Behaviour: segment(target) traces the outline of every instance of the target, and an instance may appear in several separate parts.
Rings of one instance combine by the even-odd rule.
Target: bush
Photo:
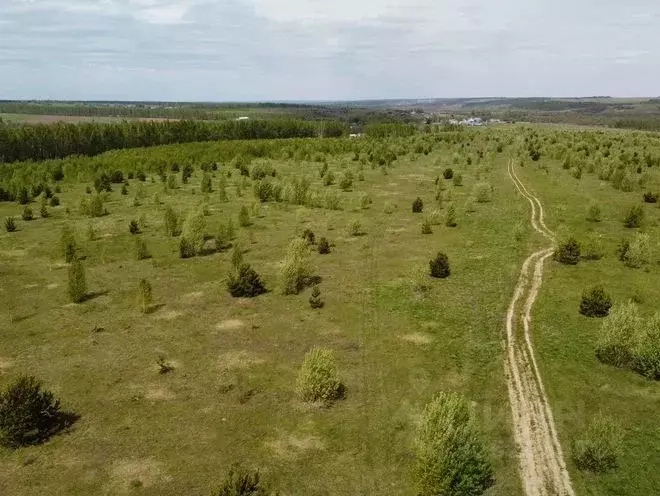
[[[29,206],[25,206],[22,212],[22,219],[25,221],[29,221],[33,220],[33,214],[32,210]]]
[[[618,367],[629,367],[632,362],[635,337],[644,326],[644,322],[639,313],[637,306],[631,302],[621,305],[616,305],[612,308],[608,317],[604,319],[601,329],[600,335],[596,347],[596,356],[601,362]]]
[[[141,238],[136,238],[135,241],[134,248],[136,259],[138,261],[150,258],[150,254],[149,253],[145,242]]]
[[[457,226],[456,217],[456,211],[454,205],[450,205],[445,215],[445,225],[449,227],[455,227]]]
[[[642,205],[636,205],[631,207],[624,218],[624,223],[625,227],[630,228],[637,228],[641,227],[643,221],[644,215],[644,211]]]
[[[617,467],[617,459],[621,453],[622,438],[620,426],[615,423],[612,419],[605,417],[597,417],[586,430],[584,438],[576,441],[573,446],[573,455],[576,465],[580,470],[600,473],[613,469]]]
[[[86,283],[85,270],[81,260],[78,257],[74,256],[70,264],[68,272],[68,292],[71,302],[78,303],[84,301],[87,289]]]
[[[649,203],[655,203],[658,201],[658,197],[659,197],[658,193],[649,192],[645,192],[643,196],[644,202]]]
[[[311,261],[307,241],[299,238],[290,241],[285,259],[283,260],[280,272],[280,283],[282,293],[286,295],[293,294],[298,294],[307,284],[311,275]]]
[[[607,316],[612,305],[610,296],[606,294],[602,286],[595,286],[589,290],[585,290],[582,296],[580,307],[580,313],[588,317],[603,317]]]
[[[324,302],[321,298],[321,294],[320,290],[318,286],[314,286],[309,301],[310,307],[313,309],[319,309],[324,306]]]
[[[211,193],[212,191],[212,182],[211,177],[207,174],[205,173],[202,178],[200,188],[201,193]]]
[[[604,253],[602,242],[598,239],[592,239],[587,241],[583,247],[581,247],[581,258],[587,260],[599,260],[603,257]]]
[[[563,264],[575,265],[579,262],[580,256],[580,246],[575,238],[571,237],[565,241],[561,243],[555,252],[554,256],[557,261]]]
[[[447,255],[441,252],[438,252],[437,256],[429,262],[430,268],[430,273],[431,277],[438,278],[447,278],[450,274],[450,268]]]
[[[653,318],[647,320],[641,331],[637,335],[633,350],[633,356],[631,366],[636,372],[652,380],[660,380],[660,313],[656,313]]]
[[[423,220],[421,227],[421,233],[424,234],[432,234],[432,229],[431,224],[428,218],[427,218]]]
[[[423,210],[423,200],[419,197],[418,197],[413,201],[412,206],[412,212],[415,213],[421,213]]]
[[[165,231],[167,236],[174,236],[178,234],[178,216],[171,206],[165,206],[164,217],[164,221]]]
[[[72,262],[76,255],[76,242],[74,234],[70,226],[64,226],[61,233],[60,244],[63,255],[66,263]]]
[[[132,234],[138,234],[140,233],[140,229],[137,222],[138,221],[132,220],[129,223],[129,232]]]
[[[43,218],[47,218],[49,217],[49,213],[45,203],[40,206],[40,216]]]
[[[463,178],[461,174],[455,174],[453,177],[453,183],[455,187],[459,187],[463,185]]]
[[[228,473],[219,489],[213,493],[213,496],[267,496],[271,493],[262,483],[258,472],[249,472],[237,467],[232,467]]]
[[[305,229],[304,233],[303,231],[302,239],[304,239],[309,246],[310,244],[310,246],[315,244],[315,236],[314,232],[309,229]]]
[[[181,236],[182,240],[185,240],[187,247],[186,253],[193,256],[201,252],[205,239],[205,233],[206,225],[203,213],[200,211],[194,211],[189,214],[183,226]]]
[[[475,185],[473,195],[475,199],[478,203],[486,203],[492,201],[493,190],[491,185],[487,183],[482,182]]]
[[[483,494],[494,482],[493,472],[485,444],[482,440],[468,402],[463,396],[455,393],[441,393],[426,405],[415,439],[415,448],[416,458],[414,470],[418,496],[477,496]]]
[[[392,214],[397,207],[395,206],[397,205],[390,201],[389,201],[385,203],[383,212],[387,214]]]
[[[52,393],[46,390],[42,390],[42,383],[33,377],[22,376],[0,393],[0,445],[10,448],[17,448],[42,442],[47,439],[63,426],[61,422],[62,418],[59,401],[55,399]]]
[[[454,173],[452,169],[450,168],[446,168],[443,172],[443,178],[447,180],[449,180],[453,178],[454,177]]]
[[[138,286],[138,304],[143,314],[144,313],[148,313],[150,309],[153,302],[152,285],[145,279],[140,279]]]
[[[321,254],[329,254],[331,251],[330,243],[329,242],[325,237],[321,237],[318,244],[318,253]]]
[[[234,268],[238,270],[243,264],[243,250],[239,243],[236,243],[233,247],[231,258],[231,263]]]
[[[324,186],[328,186],[333,185],[335,180],[335,176],[332,170],[327,171],[327,172],[323,178],[323,184]]]
[[[16,230],[16,224],[13,218],[11,217],[6,217],[4,221],[5,228],[7,232],[15,232]]]
[[[354,236],[360,236],[364,234],[362,230],[362,228],[361,224],[359,220],[355,219],[349,224],[348,231],[349,235]]]
[[[91,217],[101,217],[107,213],[105,209],[104,210],[103,198],[100,194],[96,194],[90,198],[82,198],[80,202],[80,214]]]
[[[56,207],[60,205],[60,201],[58,197],[56,196],[52,196],[49,200],[49,205],[52,207]]]
[[[368,193],[365,193],[361,195],[360,200],[361,209],[368,209],[373,202],[373,201],[371,197]]]
[[[352,171],[348,170],[346,170],[343,174],[341,178],[339,183],[339,187],[344,191],[350,191],[352,187],[353,183],[353,175]],[[326,177],[327,179],[327,174]]]
[[[627,241],[622,244],[619,255],[621,260],[628,266],[634,268],[639,268],[646,264],[648,264],[650,259],[649,255],[650,247],[650,238],[648,234],[640,233],[635,233],[635,236],[632,241],[628,242]]]
[[[250,217],[248,209],[245,205],[243,205],[240,210],[238,216],[238,221],[240,226],[243,227],[247,227],[252,224],[251,223]]]
[[[589,222],[600,222],[601,220],[601,211],[600,207],[596,204],[591,204],[588,209],[587,213],[586,218]]]
[[[330,349],[315,347],[306,354],[296,382],[296,391],[299,397],[303,401],[314,402],[318,401],[326,403],[329,403],[344,396],[344,388],[337,374],[334,355]]]
[[[237,273],[230,273],[227,283],[227,288],[232,297],[255,297],[266,292],[266,290],[258,274],[251,268],[249,264],[245,263],[238,269]]]
[[[127,195],[128,193],[127,185],[125,184],[123,184],[120,192],[122,196],[123,195]]]
[[[234,236],[233,231],[233,225],[230,220],[229,222],[225,222],[221,223],[220,228],[216,236],[215,240],[216,244],[216,248],[219,252],[227,249],[231,247],[232,243],[231,242]]]

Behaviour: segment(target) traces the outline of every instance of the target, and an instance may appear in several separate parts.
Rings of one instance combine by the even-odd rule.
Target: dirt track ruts
[[[508,172],[516,188],[531,204],[531,226],[549,241],[551,246],[534,252],[525,260],[507,312],[505,343],[506,351],[505,370],[512,413],[515,439],[519,452],[521,477],[526,496],[575,496],[557,434],[551,409],[543,385],[536,361],[530,333],[532,308],[542,282],[544,263],[554,253],[555,237],[545,224],[543,207],[537,197],[531,194],[517,176],[512,161],[508,165]]]

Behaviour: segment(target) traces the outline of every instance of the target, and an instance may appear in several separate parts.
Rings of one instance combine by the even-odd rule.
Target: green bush
[[[185,237],[181,237],[179,241],[179,254],[180,258],[185,259],[194,257],[197,253],[195,248],[191,242],[187,239]]]
[[[583,293],[580,305],[580,314],[590,317],[603,317],[607,316],[612,305],[611,297],[607,294],[606,294],[602,286],[596,286],[588,290]]]
[[[182,229],[181,238],[186,240],[188,250],[187,253],[198,254],[200,253],[204,245],[206,224],[203,213],[200,211],[193,211],[187,217]]]
[[[364,234],[362,228],[361,224],[359,220],[356,219],[352,221],[351,222],[348,227],[348,232],[350,236],[360,236]]]
[[[70,226],[66,225],[68,226],[64,226],[61,232],[60,243],[61,249],[66,263],[70,263],[75,258],[76,252],[76,242],[74,234]]]
[[[280,271],[280,285],[282,293],[286,295],[297,294],[306,286],[312,274],[311,261],[308,245],[306,240],[297,238],[290,242],[287,250],[287,254],[282,263]]]
[[[435,258],[429,262],[430,268],[430,275],[435,278],[447,278],[450,274],[450,268],[448,259],[447,255],[439,251]]]
[[[341,178],[339,183],[339,187],[344,191],[350,191],[352,187],[353,183],[353,174],[351,170],[346,170],[343,174]],[[327,174],[326,177],[327,179]]]
[[[601,211],[600,207],[596,204],[591,204],[588,209],[587,212],[586,219],[590,222],[600,222],[601,220]]]
[[[636,338],[644,328],[644,320],[640,315],[637,306],[631,302],[621,305],[616,305],[611,309],[608,317],[604,319],[596,347],[596,356],[601,362],[618,367],[631,367]]]
[[[332,170],[327,171],[327,172],[323,178],[323,184],[324,186],[328,186],[333,185],[335,180],[335,176]]]
[[[453,177],[453,183],[455,187],[459,187],[463,185],[463,178],[461,174],[455,174]]]
[[[432,229],[431,224],[428,218],[425,218],[422,223],[421,228],[421,233],[424,234],[432,234]]]
[[[171,206],[167,205],[164,211],[164,223],[166,235],[171,237],[178,235],[178,225],[179,221],[178,216]]]
[[[222,484],[218,490],[213,493],[213,496],[268,496],[270,493],[268,489],[262,482],[258,472],[248,472],[236,466],[230,469]]]
[[[573,456],[577,467],[581,470],[599,473],[608,471],[617,467],[617,459],[621,453],[622,440],[621,427],[610,418],[599,416],[593,420],[587,429],[583,438],[574,442],[573,447]]]
[[[651,380],[660,380],[660,313],[656,313],[652,318],[647,320],[641,331],[637,334],[633,350],[633,356],[631,365],[632,369]]]
[[[138,261],[150,258],[150,254],[149,253],[145,241],[137,237],[135,240],[134,248],[136,259]]]
[[[211,193],[212,191],[212,182],[211,177],[207,174],[205,173],[202,178],[200,188],[201,193]]]
[[[22,219],[25,221],[29,221],[33,220],[33,214],[32,209],[28,206],[26,205],[23,210],[22,213]]]
[[[140,229],[137,221],[135,220],[131,220],[129,223],[129,232],[132,234],[138,234],[140,233]]]
[[[619,258],[628,266],[634,268],[639,268],[646,264],[648,264],[650,260],[650,238],[648,234],[642,233],[635,233],[635,236],[632,241],[623,243],[619,250]]]
[[[344,388],[337,374],[335,360],[333,352],[325,348],[315,347],[306,354],[298,375],[296,385],[296,391],[299,397],[303,401],[314,402],[318,401],[328,403],[341,398],[344,396]]]
[[[324,306],[324,302],[321,297],[321,293],[318,286],[314,286],[309,301],[310,307],[313,309],[319,309]]]
[[[233,225],[230,220],[229,222],[221,222],[220,227],[215,239],[216,246],[216,250],[223,251],[231,247],[232,243],[231,242],[234,236],[233,229]]]
[[[563,264],[575,265],[579,262],[581,253],[579,244],[575,238],[570,237],[559,245],[555,252],[554,259]]]
[[[9,448],[18,448],[22,446],[37,444],[44,441],[63,427],[59,400],[56,400],[51,392],[42,389],[42,383],[33,377],[21,376],[0,393],[0,445]]]
[[[418,496],[477,496],[483,494],[495,481],[487,449],[478,429],[467,400],[461,395],[454,393],[441,393],[426,405],[415,438],[415,455],[414,472]]]
[[[473,195],[475,199],[478,203],[487,203],[492,201],[493,191],[492,187],[490,184],[483,182],[476,184],[474,188]]]
[[[52,196],[49,201],[49,205],[52,207],[56,207],[60,205],[60,201],[58,197],[56,196]]]
[[[423,200],[419,197],[418,197],[413,201],[412,206],[412,212],[415,213],[421,213],[423,210]]]
[[[331,251],[330,243],[329,242],[325,237],[321,237],[318,244],[318,253],[321,254],[329,254]]]
[[[243,263],[236,273],[230,273],[227,283],[227,288],[232,297],[255,297],[266,292],[266,290],[258,274],[253,270],[249,264]]]
[[[630,228],[637,228],[641,227],[644,217],[644,211],[642,205],[633,205],[629,210],[624,218],[624,223],[625,227]]]
[[[104,207],[103,198],[101,194],[97,193],[90,198],[83,197],[80,202],[80,214],[90,217],[100,217],[107,214],[107,212]]]
[[[650,192],[646,192],[643,196],[644,202],[649,203],[656,203],[658,200],[659,195],[658,193]]]
[[[6,217],[4,221],[5,228],[7,232],[15,232],[16,230],[16,224],[14,218],[10,217]]]
[[[371,197],[368,193],[363,193],[360,198],[360,201],[361,209],[368,209],[373,202],[373,201]]]
[[[309,229],[305,229],[302,236],[302,240],[303,238],[309,246],[314,245],[316,244],[314,232]]]
[[[243,250],[239,243],[235,243],[233,247],[231,258],[231,263],[234,268],[238,270],[243,264]]]
[[[49,217],[49,213],[46,204],[42,204],[40,207],[40,217],[44,218],[48,218]]]
[[[443,172],[443,178],[447,180],[453,179],[454,175],[453,169],[449,168],[446,168]]]
[[[251,222],[249,213],[248,208],[244,205],[243,205],[240,210],[238,216],[238,222],[241,227],[247,227],[251,225]]]
[[[445,225],[449,227],[455,227],[457,226],[456,217],[456,210],[454,206],[455,205],[450,205],[447,210],[445,216]]]
[[[81,260],[78,257],[74,256],[69,266],[68,275],[68,292],[71,302],[79,303],[85,300],[87,288],[86,281],[85,270]]]
[[[138,286],[138,295],[137,297],[138,305],[142,313],[149,313],[153,300],[152,285],[145,279],[140,279]]]

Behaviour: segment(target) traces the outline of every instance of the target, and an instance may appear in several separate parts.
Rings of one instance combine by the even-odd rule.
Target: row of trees
[[[126,121],[119,123],[90,123],[78,124],[66,123],[14,126],[0,123],[0,162],[9,162],[31,160],[42,160],[77,155],[93,156],[114,149],[133,148],[178,143],[225,140],[240,140],[313,137],[337,137],[346,134],[347,130],[346,126],[338,122],[307,122],[291,119],[274,119],[272,120],[252,120],[213,122],[183,120],[179,121]]]

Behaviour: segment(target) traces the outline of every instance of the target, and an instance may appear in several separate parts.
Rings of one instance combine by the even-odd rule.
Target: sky
[[[660,0],[393,0],[0,0],[0,99],[137,100],[168,101],[278,101],[497,96],[660,96]]]

